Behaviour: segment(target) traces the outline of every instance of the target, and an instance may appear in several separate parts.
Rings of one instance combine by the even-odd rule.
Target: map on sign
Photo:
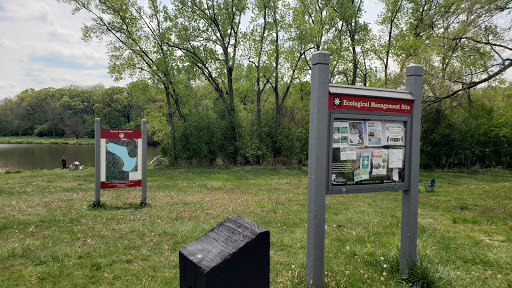
[[[106,145],[107,149],[106,158],[106,181],[134,180],[137,175],[137,141],[133,139],[108,139]],[[129,176],[131,172],[132,177]]]

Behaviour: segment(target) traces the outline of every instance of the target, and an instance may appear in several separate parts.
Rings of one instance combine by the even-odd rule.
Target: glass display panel
[[[359,119],[350,119],[335,117],[331,126],[332,131],[331,156],[332,157],[331,176],[332,186],[362,185],[373,184],[396,183],[404,182],[406,128],[407,126],[405,121],[396,121]]]

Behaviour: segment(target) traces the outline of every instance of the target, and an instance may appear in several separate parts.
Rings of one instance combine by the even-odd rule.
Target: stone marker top
[[[265,232],[269,234],[268,230],[253,222],[240,216],[229,216],[218,224],[208,232],[180,250],[182,254],[190,259],[204,271],[208,271],[219,264],[225,259],[231,256],[233,252],[237,251],[245,244],[255,238],[260,234]]]

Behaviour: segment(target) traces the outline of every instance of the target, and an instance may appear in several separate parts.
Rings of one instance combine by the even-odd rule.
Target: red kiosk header
[[[352,110],[356,111],[379,112],[393,113],[412,114],[412,100],[399,99],[375,97],[360,96],[354,95],[329,94],[329,110]]]

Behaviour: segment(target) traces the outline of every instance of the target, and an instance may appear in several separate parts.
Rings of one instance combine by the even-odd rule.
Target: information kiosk
[[[306,286],[323,287],[324,271],[325,221],[326,195],[394,191],[402,191],[400,265],[400,273],[404,276],[412,265],[416,265],[417,251],[417,234],[419,162],[421,123],[421,106],[423,79],[423,68],[417,64],[406,67],[406,91],[355,86],[335,85],[329,83],[329,69],[330,55],[326,52],[315,52],[312,58],[308,165],[308,200],[306,274]]]

